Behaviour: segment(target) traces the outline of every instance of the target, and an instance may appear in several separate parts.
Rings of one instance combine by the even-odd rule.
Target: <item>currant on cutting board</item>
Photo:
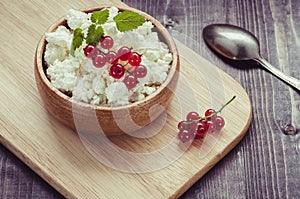
[[[104,36],[100,41],[98,45],[90,44],[87,45],[84,50],[84,53],[87,58],[92,59],[93,65],[97,68],[101,68],[108,64],[109,66],[109,75],[116,79],[120,79],[123,77],[123,82],[129,90],[135,87],[138,83],[138,79],[143,78],[147,75],[147,68],[143,65],[141,65],[142,60],[142,56],[136,52],[132,52],[131,48],[127,47],[128,46],[123,46],[116,52],[110,50],[114,44],[114,40],[109,36]],[[107,54],[101,49],[108,50]]]
[[[219,115],[218,114],[229,104],[237,97],[235,96],[234,95],[231,99],[218,110],[216,111],[213,109],[207,109],[205,112],[203,117],[199,116],[199,114],[198,113],[193,111],[188,113],[185,120],[179,122],[178,125],[178,139],[183,143],[191,141],[195,139],[203,139],[207,134],[208,133],[216,131],[220,131],[225,125],[225,121],[223,117]]]

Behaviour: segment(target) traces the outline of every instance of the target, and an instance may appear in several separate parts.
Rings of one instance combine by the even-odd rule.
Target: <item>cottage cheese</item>
[[[165,81],[170,66],[169,65],[172,60],[172,55],[169,51],[168,46],[164,43],[159,41],[157,33],[152,31],[154,27],[152,23],[148,21],[141,26],[134,30],[125,32],[119,32],[113,19],[119,12],[117,8],[113,7],[107,9],[109,10],[109,17],[107,23],[103,24],[104,33],[114,39],[114,45],[111,50],[116,51],[123,46],[129,46],[134,51],[142,54],[142,63],[148,70],[146,77],[139,79],[139,82],[135,88],[128,90],[122,81],[124,77],[120,79],[115,79],[110,76],[108,70],[109,65],[107,64],[102,68],[95,68],[91,60],[85,57],[83,49],[87,46],[85,40],[81,47],[77,48],[73,57],[70,53],[70,49],[73,37],[73,30],[77,28],[81,28],[86,36],[88,28],[91,24],[91,14],[87,14],[76,10],[70,10],[66,17],[70,30],[63,26],[59,26],[55,32],[46,33],[47,44],[44,57],[48,67],[46,71],[47,75],[54,86],[63,92],[71,92],[73,99],[83,102],[97,105],[110,106],[118,106],[123,105],[143,99],[157,90],[157,86],[161,84]]]

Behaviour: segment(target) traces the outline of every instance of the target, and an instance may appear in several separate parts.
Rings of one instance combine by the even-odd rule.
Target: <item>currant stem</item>
[[[203,120],[207,120],[205,119],[211,118],[219,113],[228,105],[237,97],[235,96],[233,96],[230,100],[223,105],[222,106],[217,112],[216,110],[216,112],[204,117],[199,117],[199,119],[195,120],[194,120],[187,122],[187,123],[191,124],[189,123],[197,122]]]
[[[233,101],[236,97],[237,96],[233,96],[230,100],[223,105],[222,106],[219,110],[216,111],[216,112],[204,117],[200,117],[199,120],[204,120],[210,118],[211,118],[219,113],[221,113],[222,110]]]
[[[233,101],[236,97],[237,96],[233,96],[230,100],[221,107],[216,113],[221,113],[222,110]]]

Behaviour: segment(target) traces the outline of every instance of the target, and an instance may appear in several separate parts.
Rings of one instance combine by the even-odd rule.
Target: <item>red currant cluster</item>
[[[144,65],[140,65],[142,60],[141,55],[136,52],[132,52],[130,48],[126,46],[121,47],[117,52],[112,51],[108,50],[113,47],[114,43],[113,39],[109,36],[104,36],[100,41],[98,46],[93,44],[88,44],[84,50],[85,57],[92,59],[93,65],[97,68],[103,67],[106,63],[110,63],[109,73],[113,78],[118,79],[122,78],[125,74],[127,71],[127,73],[123,80],[124,84],[126,85],[128,89],[132,89],[136,86],[138,82],[138,78],[144,78],[147,74],[147,69]],[[100,49],[105,49],[109,51],[106,53]]]
[[[178,130],[179,128],[178,138],[183,142],[187,142],[195,138],[195,139],[199,139],[204,138],[207,133],[210,132],[217,130],[221,130],[224,127],[225,123],[224,119],[220,116],[219,117],[213,109],[208,109],[205,113],[205,117],[199,117],[199,114],[196,112],[192,112],[188,113],[186,117],[186,121],[182,121],[178,123]]]
[[[216,111],[213,109],[207,109],[204,114],[206,116],[202,117],[196,112],[191,112],[187,114],[186,119],[185,121],[182,121],[178,123],[178,127],[179,131],[178,136],[179,140],[183,142],[187,142],[192,140],[195,139],[201,139],[205,137],[207,133],[216,131],[220,131],[224,126],[225,122],[224,118],[218,115],[223,109],[226,106],[232,101],[235,99],[235,95],[231,100],[229,100],[226,104],[222,106],[220,110]]]

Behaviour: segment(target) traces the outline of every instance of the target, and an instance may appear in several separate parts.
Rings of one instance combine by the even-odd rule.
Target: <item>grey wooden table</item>
[[[185,36],[177,38],[229,74],[243,86],[249,95],[253,106],[253,117],[251,126],[245,138],[222,160],[184,194],[181,198],[300,198],[300,92],[289,87],[256,64],[251,62],[244,63],[252,68],[245,70],[239,67],[240,63],[222,59],[210,50],[205,44],[201,35],[202,30],[206,25],[214,23],[229,23],[246,28],[257,36],[261,44],[261,54],[275,66],[286,73],[300,79],[300,0],[294,0],[237,0],[147,0],[143,1],[135,0],[123,0],[126,4],[144,11],[155,17],[169,28],[180,33]],[[51,199],[63,197],[5,148],[0,144],[0,198],[47,198]]]

